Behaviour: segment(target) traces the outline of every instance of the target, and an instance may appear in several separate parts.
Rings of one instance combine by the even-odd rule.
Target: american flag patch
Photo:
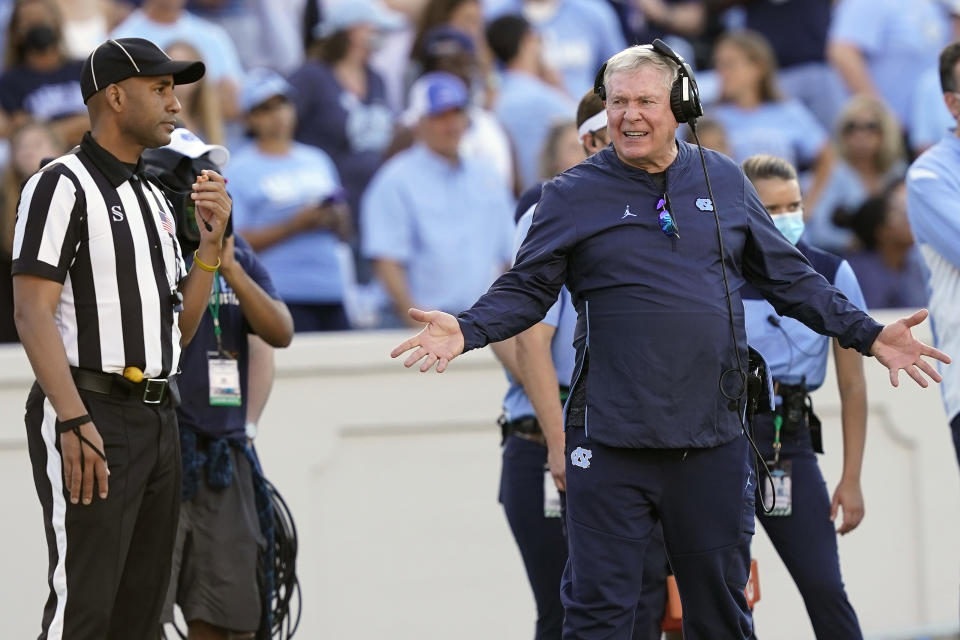
[[[166,215],[162,207],[159,207],[158,211],[160,218],[162,227],[168,234],[172,235],[176,234],[170,217]]]

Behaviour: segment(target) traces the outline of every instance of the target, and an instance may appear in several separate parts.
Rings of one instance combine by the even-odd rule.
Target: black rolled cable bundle
[[[275,487],[268,481],[264,480],[268,491],[274,516],[274,574],[275,578],[273,596],[270,606],[272,624],[269,637],[284,640],[291,639],[298,628],[302,611],[300,584],[296,574],[296,560],[298,548],[297,530],[292,514],[287,504]]]

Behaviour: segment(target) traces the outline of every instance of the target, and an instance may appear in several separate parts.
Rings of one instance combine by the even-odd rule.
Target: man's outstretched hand
[[[942,379],[936,369],[923,359],[922,356],[932,357],[948,365],[951,361],[950,356],[917,340],[912,335],[910,328],[918,325],[928,317],[927,309],[921,309],[912,315],[885,326],[872,345],[870,352],[879,362],[888,368],[891,383],[895,387],[899,385],[899,371],[902,369],[922,387],[926,388],[929,384],[921,371],[938,384]]]
[[[424,358],[420,368],[420,372],[426,372],[436,363],[438,373],[442,373],[451,360],[463,352],[464,338],[458,322],[454,316],[440,311],[423,311],[413,308],[407,312],[414,321],[428,324],[418,334],[399,345],[390,353],[393,359],[412,349],[417,348],[404,362],[404,366],[409,368]]]

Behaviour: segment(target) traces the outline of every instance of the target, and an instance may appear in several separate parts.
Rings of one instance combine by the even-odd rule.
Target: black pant
[[[759,503],[756,508],[758,518],[791,575],[804,600],[816,637],[820,640],[862,640],[862,634],[856,614],[846,594],[841,575],[836,530],[829,518],[831,505],[829,492],[819,468],[808,430],[795,435],[783,434],[780,459],[791,461],[792,514],[788,516],[768,516]],[[773,459],[773,414],[763,414],[755,417],[753,422],[758,446],[765,460]],[[765,494],[771,488],[764,482],[760,483]]]
[[[344,331],[350,329],[349,321],[342,303],[319,304],[307,303],[286,303],[291,314],[296,332]]]
[[[505,440],[502,455],[502,468],[499,500],[503,505],[509,525],[519,548],[536,603],[537,617],[534,636],[535,640],[560,640],[563,620],[563,607],[560,600],[560,584],[567,557],[567,542],[562,529],[562,518],[544,518],[544,486],[547,449],[540,444],[512,435]],[[659,640],[666,599],[666,585],[667,563],[661,529],[659,523],[655,528],[644,559],[642,574],[643,585],[634,617],[632,640]]]
[[[950,424],[958,465],[960,465],[960,414],[956,415],[950,423]]]
[[[752,618],[744,592],[749,572],[749,547],[754,531],[754,493],[756,485],[744,436],[722,445],[703,449],[636,449],[612,447],[593,441],[582,428],[566,428],[567,521],[569,556],[562,580],[561,597],[565,610],[562,640],[629,640],[632,636],[636,607],[642,591],[645,559],[657,522],[661,522],[666,549],[683,605],[683,635],[686,640],[744,639],[752,637]]]
[[[59,438],[55,431],[56,414],[38,384],[34,384],[27,401],[25,422],[34,479],[43,514],[49,557],[48,581],[50,592],[45,606],[39,640],[113,640],[156,637],[161,609],[168,584],[179,508],[180,476],[180,456],[175,411],[168,397],[159,405],[146,405],[138,399],[120,399],[85,391],[79,392],[102,438],[110,472],[108,499],[100,500],[95,489],[91,505],[71,504],[64,484]]]

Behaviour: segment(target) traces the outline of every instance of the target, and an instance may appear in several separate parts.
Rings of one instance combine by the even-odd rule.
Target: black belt
[[[168,387],[172,389],[175,383],[173,378],[149,378],[137,383],[131,381],[119,375],[85,369],[71,367],[71,372],[77,388],[92,392],[123,399],[134,398],[146,404],[160,404],[167,395]]]
[[[504,442],[511,434],[546,446],[546,440],[538,421],[534,416],[529,416],[510,421],[503,419],[500,422]]]

